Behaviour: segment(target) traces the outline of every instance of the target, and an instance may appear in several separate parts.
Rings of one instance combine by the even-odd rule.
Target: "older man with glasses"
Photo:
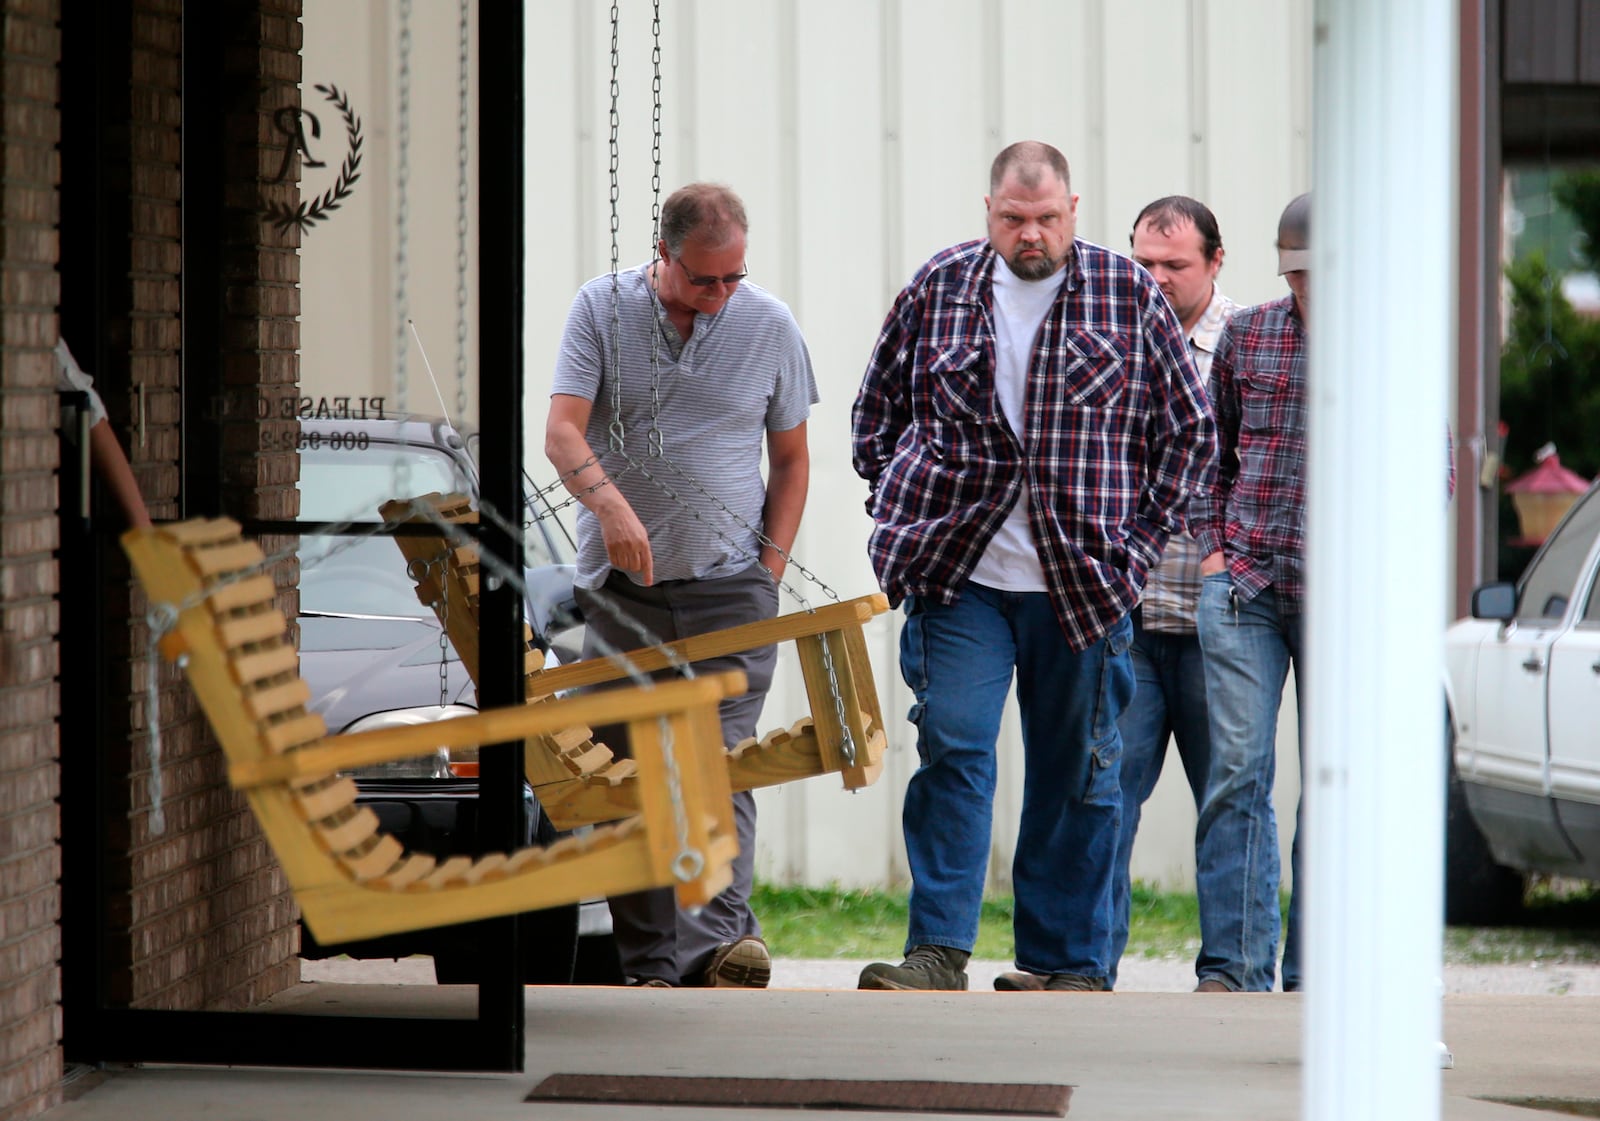
[[[580,504],[575,596],[588,624],[585,657],[640,645],[640,627],[664,641],[775,616],[780,581],[801,519],[810,477],[805,423],[818,395],[807,348],[787,306],[744,278],[748,222],[740,197],[723,185],[696,182],[674,192],[663,205],[657,260],[585,283],[573,302],[561,341],[546,432],[546,454]],[[671,888],[610,899],[614,931],[624,973],[632,985],[766,987],[771,962],[750,904],[756,811],[750,792],[733,795],[739,846],[732,885],[696,915],[677,909]],[[769,648],[697,664],[703,670],[740,669],[749,677],[749,693],[722,703],[725,743],[752,736],[775,666],[776,650]],[[768,461],[767,481],[761,475],[763,447]],[[620,748],[615,732],[596,730]]]

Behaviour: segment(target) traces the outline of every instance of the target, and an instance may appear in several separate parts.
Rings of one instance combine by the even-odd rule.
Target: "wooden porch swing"
[[[258,544],[242,539],[236,521],[201,519],[130,531],[121,541],[149,601],[163,656],[182,665],[228,759],[230,784],[245,792],[314,936],[328,944],[571,903],[580,899],[671,885],[683,906],[705,904],[728,884],[737,847],[717,713],[718,701],[745,690],[743,674],[731,673],[480,713],[476,716],[418,726],[328,737],[321,717],[304,709],[310,690],[298,675],[298,652],[286,637],[287,621],[274,605],[275,587]],[[563,735],[570,728],[601,719],[627,722],[640,778],[627,821],[549,846],[439,861],[431,855],[405,852],[399,841],[380,830],[374,812],[356,804],[357,788],[347,769],[432,753],[437,749]]]
[[[726,747],[726,781],[732,791],[748,790],[831,773],[840,774],[845,790],[869,786],[881,772],[886,732],[862,629],[864,622],[889,610],[886,596],[877,593],[831,605],[630,651],[623,656],[642,672],[670,669],[673,657],[685,664],[786,641],[795,642],[811,712],[791,726]],[[617,722],[603,707],[614,691],[591,696],[601,707],[601,716],[528,736],[524,759],[528,779],[551,821],[561,830],[635,814],[652,780],[633,760],[616,758],[609,747],[593,740],[590,724]],[[440,534],[395,536],[416,580],[419,601],[434,609],[470,676],[478,680],[477,634],[480,567],[476,548],[452,543]],[[601,657],[546,670],[541,652],[530,647],[526,664],[526,699],[534,707],[571,703],[554,699],[564,691],[617,681],[627,674],[615,661]],[[383,505],[382,514],[387,522],[471,524],[479,517],[464,494],[433,494]],[[434,516],[416,513],[419,504],[431,508]]]

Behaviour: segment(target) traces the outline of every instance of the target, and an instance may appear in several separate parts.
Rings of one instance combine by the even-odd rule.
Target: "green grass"
[[[758,882],[752,901],[773,954],[782,957],[801,958],[892,959],[902,951],[907,925],[907,899],[904,892],[785,887]],[[1494,927],[1457,927],[1446,930],[1445,960],[1457,963],[1600,963],[1600,888],[1575,888],[1544,884],[1533,887],[1517,924]],[[1128,954],[1148,958],[1191,957],[1200,946],[1196,898],[1191,894],[1158,892],[1138,883],[1134,886]],[[1012,960],[1012,899],[1003,896],[984,902],[975,957],[981,959]]]

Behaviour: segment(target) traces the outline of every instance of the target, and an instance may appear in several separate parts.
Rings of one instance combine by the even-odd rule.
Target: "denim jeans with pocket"
[[[1136,683],[1133,698],[1118,721],[1123,745],[1121,763],[1122,821],[1113,891],[1114,918],[1111,980],[1114,986],[1117,966],[1128,942],[1131,905],[1130,858],[1144,803],[1149,799],[1163,770],[1169,737],[1174,740],[1197,811],[1202,807],[1210,762],[1210,735],[1203,658],[1196,634],[1145,630],[1135,612],[1131,657]]]
[[[1282,613],[1271,586],[1247,602],[1239,602],[1227,572],[1204,579],[1197,621],[1204,658],[1211,727],[1211,768],[1197,830],[1197,880],[1203,941],[1195,969],[1200,980],[1217,979],[1238,991],[1271,991],[1274,985],[1279,934],[1280,858],[1272,796],[1275,777],[1277,721],[1285,683],[1292,664],[1299,693],[1301,661],[1301,615]],[[1283,979],[1286,992],[1300,988],[1298,810],[1293,855],[1294,885],[1284,949]]]
[[[1112,882],[1120,817],[1118,717],[1134,690],[1130,659],[1131,621],[1122,618],[1104,637],[1080,654],[1069,649],[1046,592],[1007,592],[968,582],[951,606],[918,597],[908,598],[901,640],[901,670],[916,699],[909,718],[918,730],[919,768],[909,780],[902,817],[912,882],[908,947],[927,944],[973,950],[989,858],[996,773],[996,744],[1003,708],[1015,672],[1021,716],[1025,771],[1023,801],[1013,869],[1016,962],[1020,969],[1040,974],[1069,973],[1103,979],[1111,968]]]

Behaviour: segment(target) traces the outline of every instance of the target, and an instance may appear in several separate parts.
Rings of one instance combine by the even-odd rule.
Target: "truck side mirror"
[[[1516,615],[1517,600],[1516,585],[1506,582],[1496,582],[1480,586],[1473,591],[1471,599],[1471,614],[1474,619],[1499,621],[1503,623],[1510,622]]]

